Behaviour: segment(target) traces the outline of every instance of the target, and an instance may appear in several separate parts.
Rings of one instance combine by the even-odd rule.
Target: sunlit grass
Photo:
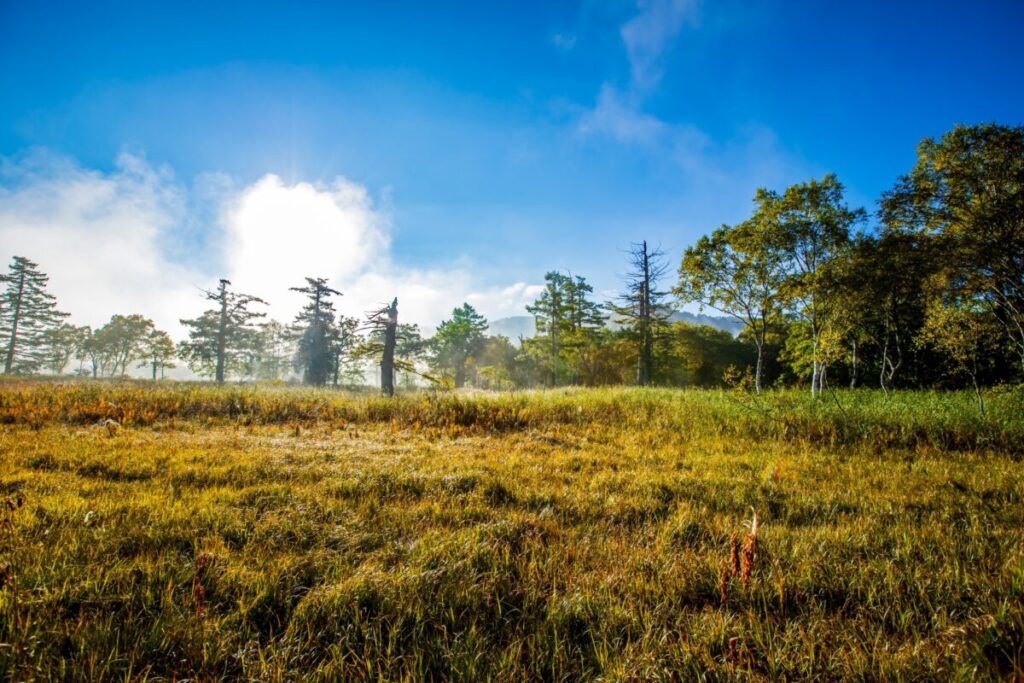
[[[125,385],[12,383],[0,389],[0,494],[0,561],[7,569],[0,597],[0,675],[15,679],[205,678],[319,679],[690,680],[695,678],[816,679],[1011,678],[1024,673],[1024,487],[1022,398],[1012,390],[992,395],[983,419],[968,394],[843,392],[818,404],[790,391],[760,399],[720,392],[581,390],[482,396],[414,395],[393,400],[304,390]],[[754,511],[761,522],[750,582],[726,575],[726,601],[721,586],[732,537],[742,542]]]

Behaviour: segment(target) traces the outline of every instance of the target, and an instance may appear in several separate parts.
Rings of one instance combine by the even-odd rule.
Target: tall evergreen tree
[[[0,300],[0,338],[4,351],[4,374],[37,372],[47,361],[47,332],[59,326],[67,314],[57,310],[55,297],[45,290],[50,277],[38,270],[38,264],[24,257],[14,256],[7,273],[0,275],[0,284],[4,285],[4,291]]]
[[[208,376],[212,375],[217,383],[223,383],[228,372],[251,373],[250,361],[254,356],[257,343],[257,330],[253,322],[266,314],[250,310],[253,304],[267,304],[264,300],[251,295],[234,292],[229,289],[230,281],[221,279],[216,290],[203,290],[205,298],[216,303],[216,307],[205,311],[199,318],[180,321],[189,331],[189,339],[180,345],[181,355],[196,373]]]
[[[548,372],[550,387],[558,384],[563,364],[563,347],[569,324],[569,303],[566,290],[569,277],[557,271],[550,271],[545,276],[545,287],[533,304],[526,307],[527,311],[534,316],[537,337],[530,341],[527,348],[540,351],[540,355],[544,356]]]
[[[433,362],[436,367],[452,374],[456,388],[464,386],[466,378],[466,368],[467,360],[478,353],[482,348],[488,326],[487,320],[467,303],[453,310],[451,319],[440,322],[432,342],[434,357]]]
[[[334,347],[335,337],[334,323],[336,312],[331,297],[335,295],[341,296],[341,292],[328,286],[326,279],[306,277],[306,286],[290,289],[305,294],[309,300],[296,317],[294,327],[299,336],[295,359],[296,370],[301,371],[304,383],[316,386],[323,386],[334,376],[336,355]]]

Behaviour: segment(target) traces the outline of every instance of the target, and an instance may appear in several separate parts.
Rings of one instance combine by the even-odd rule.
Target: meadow
[[[778,391],[759,398],[733,391],[581,389],[495,394],[420,393],[392,398],[288,388],[11,381],[0,385],[0,677],[11,680],[609,680],[1020,680],[1024,672],[1024,396],[1019,388],[988,392],[985,416],[970,393],[839,391],[812,402],[803,392]]]

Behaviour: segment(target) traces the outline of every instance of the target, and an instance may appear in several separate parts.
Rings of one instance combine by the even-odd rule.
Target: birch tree
[[[724,225],[686,250],[679,269],[679,283],[674,291],[683,303],[694,302],[734,318],[744,324],[755,344],[757,355],[754,377],[755,392],[761,393],[764,381],[764,353],[769,326],[780,311],[780,290],[785,277],[782,255],[772,238],[771,229],[759,207],[754,217],[735,227]]]

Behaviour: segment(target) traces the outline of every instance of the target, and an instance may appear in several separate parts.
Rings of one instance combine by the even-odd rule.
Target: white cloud
[[[401,321],[415,323],[428,330],[467,300],[492,319],[522,313],[525,303],[512,294],[520,284],[509,288],[483,287],[472,274],[472,264],[457,264],[446,267],[414,268],[395,263],[390,256],[389,216],[375,207],[365,188],[340,177],[328,186],[302,182],[287,186],[277,176],[268,175],[243,190],[227,204],[222,217],[229,277],[238,289],[270,301],[273,316],[289,320],[303,303],[302,295],[288,290],[304,283],[304,277],[323,277],[344,294],[334,303],[339,311],[356,318],[398,297]]]
[[[118,158],[115,170],[106,174],[82,168],[70,161],[39,152],[18,163],[4,162],[0,179],[0,255],[6,264],[13,255],[23,255],[37,262],[50,277],[50,290],[57,295],[60,308],[72,313],[72,320],[93,325],[101,324],[114,313],[144,312],[165,328],[176,329],[179,314],[193,305],[197,295],[191,283],[201,283],[206,279],[191,267],[167,260],[159,246],[183,219],[186,200],[166,169],[155,170],[141,158],[125,154]]]
[[[237,289],[270,301],[270,315],[289,322],[302,303],[302,296],[287,289],[304,283],[305,276],[326,278],[345,295],[336,302],[340,311],[357,316],[398,295],[402,320],[430,328],[467,300],[492,319],[522,313],[532,287],[521,283],[506,287],[484,285],[473,263],[406,268],[390,258],[390,217],[373,203],[365,187],[339,177],[329,184],[287,183],[270,174],[243,188],[220,174],[204,174],[190,193],[167,169],[155,169],[139,156],[121,155],[114,170],[106,173],[83,168],[67,158],[39,153],[19,161],[0,160],[0,257],[5,263],[14,255],[28,256],[51,276],[50,289],[76,322],[100,326],[114,313],[143,313],[178,338],[183,334],[178,318],[196,316],[205,306],[198,288],[212,287],[225,275]],[[211,259],[182,258],[195,243],[217,252]]]

